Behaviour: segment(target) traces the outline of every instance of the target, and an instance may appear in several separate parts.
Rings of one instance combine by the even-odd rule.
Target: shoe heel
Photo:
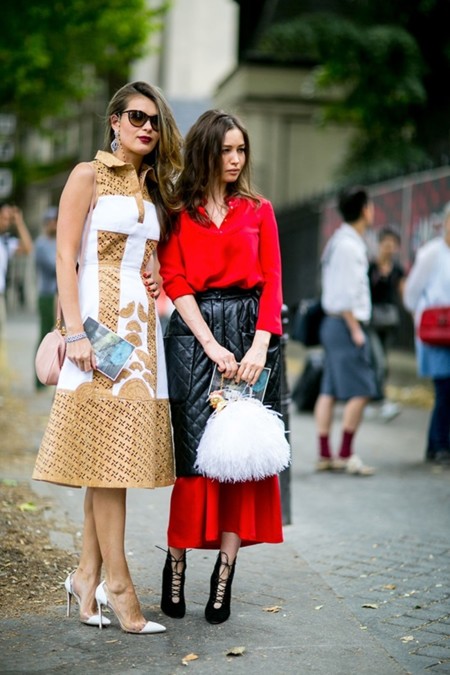
[[[99,619],[99,629],[101,630],[103,627],[103,617],[102,612],[103,606],[107,606],[108,603],[106,594],[104,588],[104,583],[106,582],[101,582],[97,588],[95,592],[95,599],[97,604]]]
[[[99,617],[99,629],[102,630],[103,626],[102,606],[101,602],[97,600],[98,613]]]
[[[72,590],[72,576],[73,572],[67,576],[67,577],[64,583],[64,585],[66,592],[66,617],[70,617],[71,610]]]

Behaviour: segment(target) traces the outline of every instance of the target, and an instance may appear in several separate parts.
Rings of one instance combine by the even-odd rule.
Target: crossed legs
[[[80,613],[91,615],[96,613],[95,590],[100,581],[102,562],[104,565],[108,597],[123,625],[130,629],[139,631],[146,624],[146,619],[143,617],[126,561],[124,544],[126,512],[126,490],[122,488],[87,488],[84,503],[84,526],[82,547],[79,564],[74,576],[74,587],[81,599]]]

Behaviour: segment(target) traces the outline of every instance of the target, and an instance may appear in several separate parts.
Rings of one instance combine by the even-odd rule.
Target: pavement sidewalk
[[[292,524],[285,527],[285,544],[277,546],[264,545],[243,549],[239,554],[233,591],[231,620],[219,626],[211,626],[202,618],[216,552],[193,551],[189,554],[186,586],[187,616],[181,621],[165,617],[159,610],[160,577],[165,555],[154,546],[164,545],[170,490],[129,490],[126,547],[131,569],[146,616],[167,626],[166,634],[139,637],[121,632],[113,616],[113,625],[103,632],[81,625],[74,616],[66,620],[64,607],[49,607],[45,617],[29,614],[18,620],[1,620],[1,672],[54,673],[153,673],[168,675],[189,669],[194,673],[293,673],[392,675],[399,673],[450,673],[449,612],[449,470],[425,466],[421,459],[429,411],[407,408],[389,424],[367,419],[358,438],[358,453],[378,469],[375,477],[363,478],[314,473],[315,435],[313,417],[291,411],[291,440],[294,461],[291,470]],[[33,394],[32,355],[36,337],[36,324],[33,316],[10,316],[8,328],[8,358],[15,366],[14,392],[26,400],[31,414],[46,415],[51,403],[51,391]],[[52,520],[62,525],[51,533],[54,545],[78,551],[82,512],[82,491],[33,482],[36,493],[52,499]],[[18,467],[11,457],[7,478],[29,479],[39,435],[30,440],[28,465]],[[292,377],[300,367],[295,349],[288,359]],[[246,648],[243,656],[228,656],[227,652],[238,645]],[[194,652],[199,658],[183,666],[183,657]],[[76,525],[77,535],[67,535],[66,522]]]

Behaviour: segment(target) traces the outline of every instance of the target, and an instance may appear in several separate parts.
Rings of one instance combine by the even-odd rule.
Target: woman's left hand
[[[143,276],[143,282],[148,292],[155,301],[159,296],[161,291],[159,283],[156,281],[154,279],[151,272],[144,272],[142,276]]]
[[[241,380],[245,381],[251,386],[255,385],[265,365],[267,356],[267,349],[253,345],[252,346],[241,360],[239,368],[235,378],[238,383]]]

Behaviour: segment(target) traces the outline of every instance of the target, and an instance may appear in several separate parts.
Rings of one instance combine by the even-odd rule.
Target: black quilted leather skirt
[[[177,478],[197,475],[194,466],[197,448],[207,421],[212,411],[208,401],[208,392],[215,364],[208,358],[200,344],[175,309],[170,319],[165,338],[165,346],[168,376],[168,381],[174,439]],[[251,346],[254,336],[259,304],[259,291],[236,288],[211,290],[197,295],[196,299],[202,315],[218,342],[234,354],[238,363]],[[269,347],[266,366],[272,369],[264,401],[274,409],[280,411],[280,379],[281,357],[279,336],[272,336]]]

